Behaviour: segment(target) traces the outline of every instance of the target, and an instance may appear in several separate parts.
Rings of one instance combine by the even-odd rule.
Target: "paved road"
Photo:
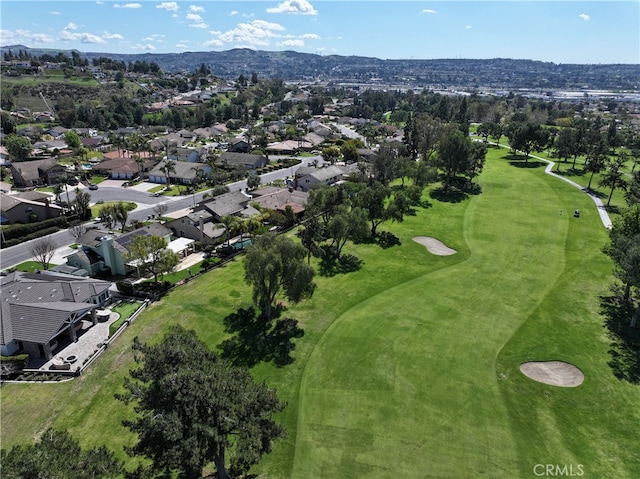
[[[89,191],[93,202],[100,200],[109,201],[132,201],[138,204],[138,208],[129,214],[129,220],[147,220],[150,215],[154,214],[154,207],[158,204],[166,204],[168,208],[167,213],[170,213],[191,207],[201,201],[204,192],[191,195],[176,197],[153,197],[150,193],[134,188],[124,188],[117,186],[117,182],[108,181],[104,183],[111,186],[99,186],[99,190]],[[0,250],[0,269],[5,269],[20,263],[33,259],[31,249],[36,239],[11,247]],[[303,157],[300,164],[289,168],[268,173],[261,175],[261,180],[264,184],[293,175],[299,167],[311,165],[315,160],[322,164],[321,156]],[[57,248],[61,248],[75,242],[75,239],[67,229],[48,236]],[[246,188],[246,180],[228,184],[231,191],[242,190]],[[76,194],[70,189],[69,194],[71,202]],[[271,159],[275,160],[281,157],[272,156]],[[64,192],[61,199],[66,200],[66,196]],[[94,224],[90,222],[86,225]]]

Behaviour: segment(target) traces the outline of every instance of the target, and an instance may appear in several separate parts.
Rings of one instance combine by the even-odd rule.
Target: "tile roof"
[[[99,280],[49,272],[33,273],[20,273],[16,272],[0,278],[0,299],[1,315],[0,342],[4,344],[16,340],[45,343],[55,336],[71,313],[82,312],[97,306],[91,302],[92,298],[98,297],[109,289],[111,283]]]

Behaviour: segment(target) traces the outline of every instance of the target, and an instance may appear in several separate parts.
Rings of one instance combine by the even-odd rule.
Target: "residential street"
[[[191,195],[176,197],[155,197],[143,190],[148,183],[141,184],[142,188],[133,187],[129,188],[124,188],[115,185],[123,181],[108,180],[104,183],[114,186],[100,186],[98,190],[90,191],[92,204],[99,200],[108,201],[131,201],[138,204],[138,208],[129,214],[130,220],[147,220],[150,215],[154,214],[153,208],[158,204],[163,203],[167,205],[169,213],[189,208],[202,201],[203,192]],[[32,259],[31,248],[36,239],[11,247],[0,250],[0,271]],[[302,166],[307,166],[317,160],[321,164],[323,159],[319,156],[300,158],[303,160],[299,165],[261,175],[262,184],[292,176],[297,169]],[[72,244],[75,240],[68,230],[65,230],[49,235],[58,249]],[[246,180],[228,184],[231,191],[246,189]],[[70,189],[69,196],[72,202],[75,195]],[[66,196],[63,192],[62,198],[66,201]],[[94,223],[87,222],[88,227]],[[272,160],[279,158],[272,156]]]

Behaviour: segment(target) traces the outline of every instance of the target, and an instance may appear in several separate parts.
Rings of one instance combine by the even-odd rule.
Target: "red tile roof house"
[[[26,273],[14,272],[0,278],[0,296],[1,300],[0,337],[1,355],[6,356],[24,352],[35,358],[51,359],[54,355],[60,339],[77,341],[76,331],[82,326],[83,318],[97,324],[95,311],[108,301],[110,282],[93,279],[80,278],[63,274],[44,271],[37,273]]]
[[[250,192],[254,198],[253,203],[257,203],[263,208],[269,209],[282,212],[286,211],[289,206],[297,216],[301,216],[305,210],[309,195],[308,192],[290,189],[286,189],[271,187],[266,187]]]

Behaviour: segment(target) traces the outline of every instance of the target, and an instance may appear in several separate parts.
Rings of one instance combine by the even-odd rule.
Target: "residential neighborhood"
[[[552,473],[589,471],[590,477],[638,477],[640,463],[628,457],[635,444],[639,333],[640,100],[633,66],[559,66],[512,60],[412,62],[235,49],[231,52],[106,54],[41,50],[18,46],[1,48],[0,321],[3,474],[10,478],[47,470],[47,477],[231,478],[256,477],[526,477],[553,463]],[[163,1],[152,8],[196,22],[206,7]],[[143,10],[143,4],[111,4],[109,10]],[[277,9],[307,7],[307,0],[283,3]],[[276,23],[258,22],[245,27],[278,30]],[[70,39],[83,28],[73,23],[64,30]]]

